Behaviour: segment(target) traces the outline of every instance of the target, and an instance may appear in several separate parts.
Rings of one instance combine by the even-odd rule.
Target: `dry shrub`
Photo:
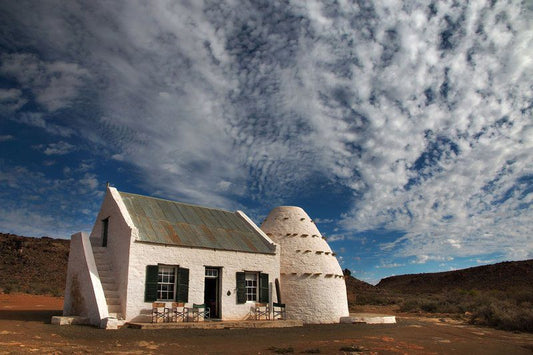
[[[487,325],[501,329],[508,330],[513,330],[533,332],[533,309],[529,308],[525,308],[520,305],[518,305],[512,300],[503,300],[491,299],[479,305],[473,312],[471,322],[475,324],[480,324]]]
[[[420,295],[404,295],[404,299],[400,304],[400,312],[446,314],[454,316],[463,316],[467,313],[471,315],[469,322],[474,324],[485,325],[501,329],[533,332],[533,290],[515,289],[506,292],[493,290],[463,290],[459,289],[438,294]]]

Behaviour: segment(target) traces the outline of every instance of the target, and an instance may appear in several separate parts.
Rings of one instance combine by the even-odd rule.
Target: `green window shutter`
[[[146,265],[146,271],[145,294],[145,302],[153,302],[157,300],[157,296],[158,274],[158,265]]]
[[[245,273],[243,272],[237,272],[236,274],[236,278],[237,298],[237,303],[240,304],[246,303],[246,288]]]
[[[267,274],[261,273],[260,276],[260,283],[259,302],[264,303],[268,303],[269,301],[269,275]]]
[[[176,301],[179,302],[188,302],[189,284],[189,269],[185,268],[178,268],[178,281],[176,295]]]

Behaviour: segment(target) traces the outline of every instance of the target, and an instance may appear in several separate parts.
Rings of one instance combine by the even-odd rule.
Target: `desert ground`
[[[368,354],[447,354],[451,353],[466,354],[533,354],[533,333],[515,333],[468,325],[450,319],[400,316],[397,324],[387,325],[346,324],[328,325],[312,325],[296,328],[267,329],[181,330],[174,329],[154,330],[142,330],[123,328],[113,331],[106,331],[87,326],[56,326],[50,324],[51,316],[61,314],[63,298],[22,294],[0,294],[0,354],[41,353],[66,354],[103,353],[116,354],[225,354],[319,353],[326,354],[359,353]],[[374,312],[380,309],[368,309]]]

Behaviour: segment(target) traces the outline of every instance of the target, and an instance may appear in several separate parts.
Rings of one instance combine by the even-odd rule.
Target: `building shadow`
[[[40,322],[50,324],[52,316],[58,316],[62,315],[62,310],[0,310],[0,319],[3,320],[28,321]]]

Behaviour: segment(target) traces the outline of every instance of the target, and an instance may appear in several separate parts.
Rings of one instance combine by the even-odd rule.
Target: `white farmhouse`
[[[151,320],[151,306],[153,301],[206,304],[211,310],[211,318],[226,320],[240,320],[249,318],[251,307],[257,302],[282,302],[286,304],[288,319],[300,319],[308,323],[339,322],[340,317],[348,315],[345,284],[339,264],[324,240],[317,246],[329,260],[317,264],[311,276],[304,272],[296,274],[301,281],[298,285],[299,299],[284,289],[296,276],[280,276],[280,268],[288,264],[279,259],[287,255],[297,264],[299,257],[304,263],[307,256],[303,251],[289,250],[285,254],[276,243],[241,211],[231,212],[121,192],[109,186],[90,236],[83,233],[74,234],[71,240],[63,316],[79,316],[87,318],[90,324],[110,328],[117,320],[146,322]],[[316,301],[306,302],[322,297],[324,287],[338,287],[332,294],[338,299],[330,298],[316,310]],[[276,232],[277,240],[286,244],[284,237],[280,238],[277,232],[285,229],[270,225]],[[323,277],[326,286],[316,286]],[[285,221],[279,214],[275,221]],[[279,292],[271,292],[274,284]],[[320,250],[311,250],[315,255]],[[318,290],[321,295],[312,295]],[[340,281],[332,283],[331,278]],[[306,279],[310,287],[306,289]],[[307,306],[309,311],[301,311]]]

